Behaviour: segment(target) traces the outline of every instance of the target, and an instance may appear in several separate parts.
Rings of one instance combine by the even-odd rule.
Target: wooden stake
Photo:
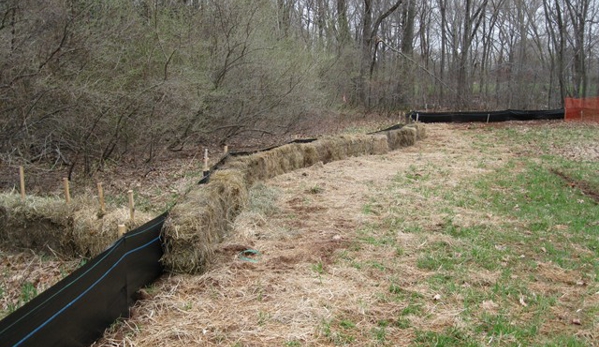
[[[100,209],[103,216],[106,212],[105,205],[104,194],[103,189],[102,182],[98,182],[97,185],[98,193],[99,197]]]
[[[228,145],[224,145],[224,154],[228,154],[229,150]]]
[[[135,210],[134,201],[133,192],[134,191],[130,190],[128,192],[129,199],[129,203],[130,217],[131,222],[134,222],[134,216]]]
[[[203,157],[204,165],[203,170],[204,172],[209,171],[208,160],[209,162],[208,153],[208,149],[205,149],[204,154],[204,159]]]
[[[21,166],[19,167],[20,179],[20,184],[21,200],[24,201],[25,201],[25,181],[24,170],[23,166]]]
[[[126,226],[123,224],[119,224],[118,227],[118,238],[121,238],[126,232]]]
[[[490,118],[490,114],[488,114],[487,117],[486,123],[489,123]]]
[[[67,204],[69,204],[71,200],[70,191],[69,181],[67,177],[63,178],[63,179],[65,194],[65,200]]]

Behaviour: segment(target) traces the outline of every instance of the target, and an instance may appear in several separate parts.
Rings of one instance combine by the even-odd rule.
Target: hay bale
[[[368,154],[371,146],[369,143],[371,139],[366,135],[341,135],[343,136],[325,138],[315,141],[314,146],[318,154],[319,160],[325,164],[333,161],[342,160],[352,156],[356,156]]]
[[[407,127],[409,127],[415,129],[417,133],[416,139],[418,140],[422,140],[426,138],[426,130],[424,124],[419,122],[415,122],[417,123],[412,123],[406,126]]]
[[[400,148],[414,145],[416,141],[417,137],[417,130],[412,127],[405,126],[397,130],[392,130],[387,132],[388,145],[390,150],[394,150]]]
[[[212,174],[209,184],[201,186],[187,194],[184,201],[176,205],[169,214],[163,230],[164,234],[165,254],[161,260],[166,269],[174,273],[200,273],[205,271],[206,265],[213,256],[215,245],[220,242],[232,224],[247,202],[248,196],[248,190],[243,172],[235,170],[221,170]]]
[[[74,218],[73,229],[70,238],[73,250],[73,255],[77,257],[93,257],[104,251],[118,239],[118,224],[124,224],[128,230],[134,229],[144,224],[152,219],[152,215],[141,211],[136,211],[134,221],[130,221],[130,214],[128,206],[109,211],[103,217],[98,217],[97,206],[89,204],[74,212]]]
[[[388,140],[387,136],[383,134],[378,134],[370,136],[371,147],[369,153],[369,154],[378,155],[384,154],[388,153],[389,149]]]
[[[118,236],[118,224],[126,224],[128,231],[150,220],[152,215],[136,210],[134,223],[129,221],[129,210],[125,207],[110,211],[100,219],[98,215],[98,208],[96,199],[86,195],[73,198],[71,204],[66,204],[62,198],[29,196],[22,203],[18,194],[0,194],[0,241],[9,247],[32,249],[36,251],[58,253],[65,258],[86,257],[92,257],[100,253],[117,240]]]
[[[387,138],[385,135],[343,135],[338,137],[326,138],[313,142],[321,162],[326,163],[333,161],[345,159],[349,157],[355,156],[383,154],[387,153],[389,149]]]
[[[236,158],[223,166],[223,169],[236,170],[242,172],[247,185],[250,186],[259,181],[265,180],[282,174],[315,164],[319,160],[316,148],[311,144],[304,144],[294,143],[281,146],[265,152],[260,152],[252,155]]]
[[[26,248],[41,251],[50,251],[70,254],[70,250],[64,246],[68,245],[69,232],[73,224],[73,212],[76,206],[74,203],[66,204],[64,200],[53,197],[44,197],[28,196],[23,203],[19,194],[0,194],[1,217],[0,234],[0,241],[6,245],[17,248]]]
[[[304,160],[303,167],[309,167],[316,164],[316,163],[320,162],[320,158],[317,150],[313,143],[308,143],[304,144],[300,144],[299,146],[304,155],[303,158]]]
[[[337,160],[341,159],[339,151],[335,149],[334,145],[335,141],[331,138],[324,138],[314,142],[314,147],[316,150],[319,160],[324,164]]]

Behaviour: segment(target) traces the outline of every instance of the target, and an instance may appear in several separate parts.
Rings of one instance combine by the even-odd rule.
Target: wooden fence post
[[[20,187],[21,199],[24,203],[26,195],[25,194],[25,183],[24,170],[23,166],[20,166],[19,168],[20,180]]]
[[[209,168],[208,164],[209,160],[208,154],[208,150],[207,147],[204,151],[203,166],[203,176],[206,177],[209,173]]]
[[[99,199],[100,207],[101,214],[103,215],[106,213],[105,202],[104,197],[103,186],[102,182],[98,182],[97,185]]]
[[[65,194],[65,200],[67,204],[69,204],[71,200],[70,191],[69,181],[67,177],[64,177],[63,179]]]
[[[130,219],[133,224],[134,221],[135,206],[134,203],[133,190],[130,190],[128,191],[129,201]]]
[[[118,238],[121,238],[126,232],[126,226],[123,224],[119,224],[118,227]]]

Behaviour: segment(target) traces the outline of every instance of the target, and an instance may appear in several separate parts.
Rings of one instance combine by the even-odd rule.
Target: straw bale
[[[129,211],[126,207],[110,211],[102,218],[98,217],[97,200],[87,195],[72,198],[71,204],[66,204],[62,198],[29,196],[22,202],[19,194],[0,194],[0,241],[8,247],[32,249],[36,251],[58,253],[64,257],[92,257],[102,252],[116,240],[118,235],[118,224],[126,224],[128,231],[143,224],[151,219],[151,215],[140,211],[136,211],[134,223],[129,221]]]
[[[99,218],[97,212],[97,207],[93,204],[89,204],[74,212],[74,220],[71,238],[74,256],[92,257],[98,255],[115,242],[118,238],[118,225],[121,224],[125,225],[127,230],[131,230],[136,228],[151,220],[153,215],[140,211],[135,211],[134,220],[131,221],[129,207],[124,207],[107,212],[103,217]]]
[[[266,165],[267,163],[266,159],[261,153],[256,154],[237,158],[227,164],[222,168],[226,170],[228,169],[241,172],[243,174],[246,181],[250,185],[254,182],[262,180],[266,178],[267,169]]]
[[[370,154],[369,152],[370,148],[370,136],[366,135],[353,135],[351,136],[341,136],[341,139],[344,139],[343,143],[341,143],[341,146],[345,146],[346,149],[345,152],[348,157],[359,156]]]
[[[334,143],[335,143],[334,139],[330,138],[327,138],[318,140],[313,144],[318,154],[319,160],[325,164],[337,160],[341,159],[339,151],[335,147]]]
[[[319,161],[317,150],[312,144],[302,144],[294,143],[281,146],[265,152],[261,152],[248,156],[237,158],[224,166],[224,169],[238,170],[243,172],[245,180],[248,186],[252,185],[256,182],[264,180],[305,167],[310,166]]]
[[[374,135],[370,136],[371,140],[371,145],[370,154],[376,155],[385,154],[389,151],[389,148],[387,136],[382,134],[376,134],[378,135]]]
[[[426,138],[426,129],[423,123],[417,122],[416,123],[412,123],[406,126],[406,127],[410,127],[416,129],[417,133],[417,140],[422,140]]]
[[[299,146],[304,155],[304,162],[303,167],[309,167],[316,164],[316,163],[320,162],[320,158],[317,150],[313,143],[307,143],[305,144],[300,144]]]
[[[396,130],[392,130],[387,132],[388,144],[390,150],[394,150],[403,147],[411,146],[415,144],[417,137],[417,130],[413,127],[406,126]]]
[[[0,221],[0,241],[5,244],[17,248],[26,248],[44,251],[62,251],[68,240],[68,230],[73,226],[73,213],[75,204],[66,204],[63,200],[53,197],[44,197],[28,196],[23,203],[19,194],[0,194],[0,212],[1,216]]]
[[[341,135],[343,136],[324,138],[313,143],[318,153],[320,160],[325,164],[333,161],[342,160],[352,156],[356,156],[368,154],[370,146],[369,147],[370,138],[366,135]]]
[[[209,183],[189,192],[184,201],[176,205],[171,211],[163,229],[165,240],[165,253],[162,262],[169,271],[176,273],[202,273],[213,255],[215,245],[221,241],[236,217],[241,211],[247,202],[248,196],[248,189],[242,172],[234,170],[222,170],[214,172]]]

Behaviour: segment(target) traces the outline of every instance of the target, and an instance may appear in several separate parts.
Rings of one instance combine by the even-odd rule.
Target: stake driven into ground
[[[114,325],[95,346],[479,346],[535,345],[540,346],[591,346],[599,339],[599,209],[592,193],[599,191],[599,132],[597,126],[560,123],[509,123],[499,126],[449,125],[427,125],[428,138],[411,147],[380,155],[359,157],[295,171],[253,186],[248,207],[237,219],[232,232],[219,247],[217,259],[202,276],[167,275],[143,293],[144,298],[132,310],[132,318]]]

